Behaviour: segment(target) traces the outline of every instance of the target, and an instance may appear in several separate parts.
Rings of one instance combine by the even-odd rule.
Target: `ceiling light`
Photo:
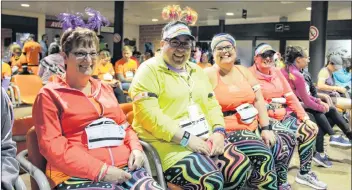
[[[225,14],[228,16],[233,16],[235,14],[231,12],[229,12]]]
[[[305,9],[311,11],[313,9],[310,7],[308,7]]]
[[[152,19],[153,22],[157,22],[159,20],[157,19]]]
[[[22,7],[30,7],[30,5],[28,4],[21,4]]]
[[[291,4],[295,2],[289,1],[281,1],[282,4]]]

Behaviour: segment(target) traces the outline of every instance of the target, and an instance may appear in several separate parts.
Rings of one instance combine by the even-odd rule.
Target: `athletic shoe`
[[[302,175],[299,172],[297,175],[295,179],[296,182],[302,184],[307,185],[315,189],[320,189],[318,190],[327,189],[327,184],[321,181],[319,181],[315,173],[311,171],[309,173]]]
[[[332,163],[333,162],[329,161],[327,154],[323,153],[318,153],[317,151],[313,157],[313,161],[314,161],[321,166],[328,168],[332,167]]]

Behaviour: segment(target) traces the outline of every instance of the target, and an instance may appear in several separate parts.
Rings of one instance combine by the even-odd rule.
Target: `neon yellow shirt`
[[[139,67],[130,87],[129,92],[133,100],[136,95],[145,92],[151,92],[156,94],[159,98],[151,97],[143,98],[133,102],[134,116],[134,120],[132,126],[139,136],[139,138],[152,144],[157,151],[161,159],[163,170],[165,171],[186,156],[193,152],[171,141],[174,135],[179,129],[179,122],[184,119],[188,118],[188,107],[190,103],[189,96],[189,89],[176,72],[169,70],[166,64],[163,60],[161,55],[147,60]],[[212,87],[207,76],[201,68],[190,62],[187,62],[186,67],[188,72],[192,71],[191,78],[194,82],[194,87],[192,91],[193,100],[197,103],[205,116],[211,128],[210,131],[216,125],[224,126],[223,114],[216,98],[213,96],[209,98],[208,95],[213,92]]]

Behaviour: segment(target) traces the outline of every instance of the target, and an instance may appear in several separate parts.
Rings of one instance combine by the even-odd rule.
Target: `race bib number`
[[[88,148],[91,149],[112,146],[119,146],[124,143],[123,142],[126,134],[124,127],[122,126],[117,125],[115,121],[111,119],[107,118],[101,118],[97,120],[96,120],[87,126],[85,129],[87,136]]]
[[[180,122],[180,127],[186,131],[194,135],[203,139],[205,139],[209,138],[209,130],[210,128],[208,123],[204,115],[200,115],[197,119],[193,120],[187,119]]]
[[[128,78],[133,78],[134,77],[134,73],[132,71],[128,71],[125,73],[127,79]]]
[[[239,114],[242,122],[246,124],[251,124],[256,118],[257,113],[258,115],[258,110],[251,104],[246,103],[241,105],[236,108],[237,113]]]

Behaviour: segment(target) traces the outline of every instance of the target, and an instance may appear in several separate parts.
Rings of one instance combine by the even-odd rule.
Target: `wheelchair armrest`
[[[15,190],[27,190],[26,186],[24,182],[20,176],[19,175],[14,185]]]
[[[45,174],[39,169],[30,162],[27,160],[28,150],[22,150],[16,157],[16,158],[20,164],[21,168],[28,172],[30,175],[30,176],[34,178],[40,190],[44,190],[51,189],[49,183],[49,182]]]
[[[143,147],[144,151],[152,156],[152,158],[151,160],[155,161],[154,162],[157,174],[158,181],[162,188],[167,189],[168,189],[167,184],[166,184],[163,172],[160,158],[157,152],[153,146],[148,143],[144,141],[140,140],[140,142]]]

